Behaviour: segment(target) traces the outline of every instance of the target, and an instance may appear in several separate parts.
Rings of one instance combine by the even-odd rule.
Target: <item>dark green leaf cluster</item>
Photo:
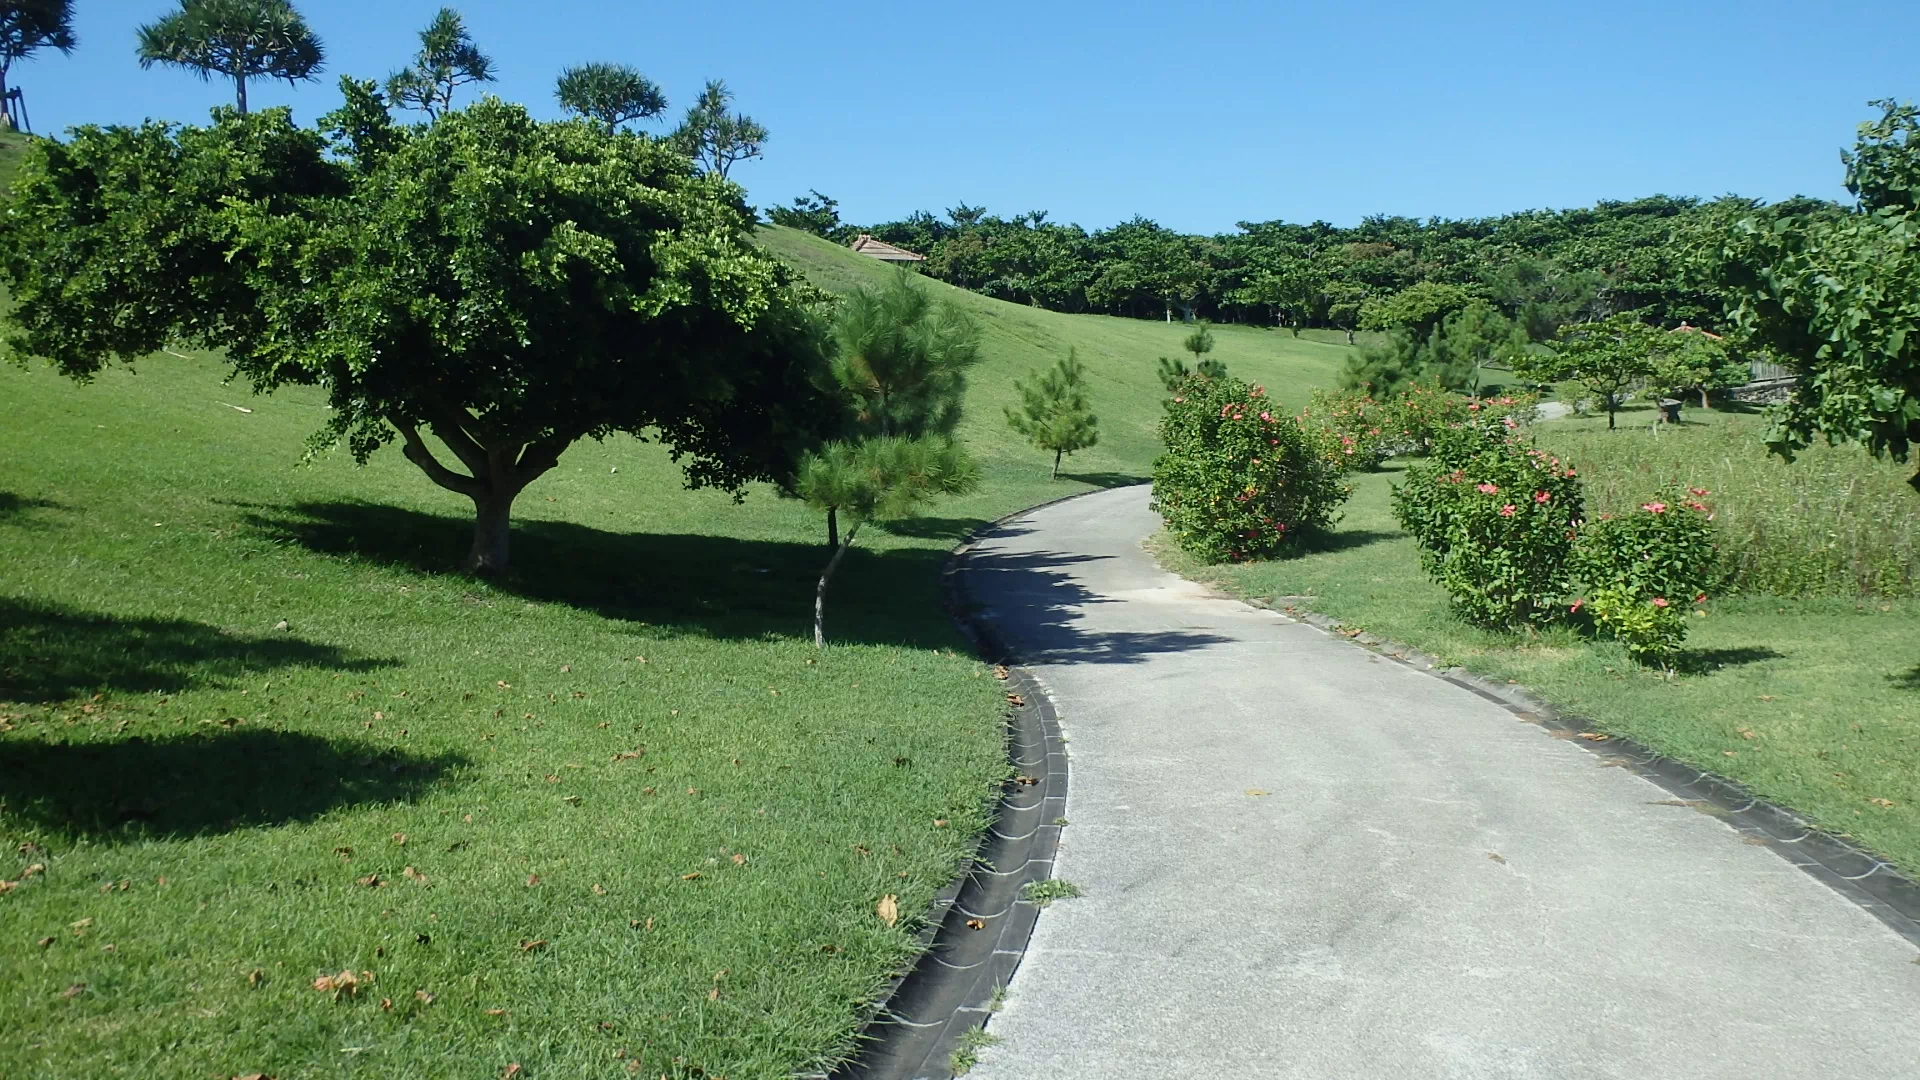
[[[1094,446],[1098,439],[1098,423],[1088,401],[1085,366],[1072,349],[1051,368],[1034,374],[1030,380],[1016,380],[1015,389],[1021,399],[1018,407],[1007,406],[1005,414],[1010,427],[1037,448],[1055,453],[1055,474],[1061,456]]]
[[[1274,556],[1302,536],[1329,527],[1349,491],[1291,415],[1265,396],[1264,389],[1234,379],[1193,377],[1178,385],[1159,427],[1166,448],[1153,465],[1153,501],[1174,539],[1184,550],[1210,563]]]
[[[850,405],[854,435],[894,435],[910,437],[951,434],[959,420],[967,369],[979,359],[979,329],[968,314],[949,300],[937,299],[907,270],[898,270],[882,287],[858,287],[844,298],[831,327],[835,349],[830,368],[834,384]]]
[[[139,29],[137,53],[142,68],[163,64],[183,68],[206,80],[216,76],[235,80],[237,108],[247,112],[246,81],[261,77],[286,79],[289,83],[316,78],[324,63],[324,47],[302,17],[287,0],[180,0],[179,9]]]
[[[1630,513],[1601,516],[1582,525],[1575,550],[1575,571],[1588,589],[1624,588],[1629,595],[1644,601],[1662,600],[1676,606],[1691,604],[1715,587],[1717,552],[1711,512],[1702,500],[1711,493],[1697,489],[1662,492]]]
[[[607,63],[590,63],[566,69],[556,83],[556,98],[564,110],[602,124],[610,130],[630,121],[657,117],[666,110],[668,103],[663,91],[651,80],[631,66]]]

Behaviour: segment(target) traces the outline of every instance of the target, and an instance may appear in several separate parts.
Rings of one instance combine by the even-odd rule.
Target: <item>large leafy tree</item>
[[[70,53],[77,43],[72,27],[72,0],[0,0],[0,107],[7,108],[11,117],[8,79],[14,62],[28,58],[43,48],[52,48],[64,54]]]
[[[1062,456],[1097,444],[1099,423],[1088,402],[1085,367],[1072,349],[1050,369],[1035,372],[1030,380],[1017,380],[1014,387],[1021,400],[1018,407],[1007,406],[1005,413],[1010,427],[1040,450],[1054,452],[1050,479],[1057,479]]]
[[[631,121],[656,118],[668,108],[668,101],[659,86],[632,66],[607,63],[590,63],[566,69],[557,80],[556,96],[560,105],[569,112],[597,121],[611,130]]]
[[[707,172],[726,178],[731,168],[740,161],[761,156],[763,146],[769,136],[767,129],[743,113],[730,111],[734,96],[722,81],[714,80],[707,83],[700,96],[688,110],[681,124],[668,138],[680,151],[693,159]]]
[[[1656,370],[1656,355],[1664,342],[1661,330],[1643,321],[1641,312],[1623,312],[1595,322],[1563,325],[1559,330],[1553,350],[1530,351],[1515,359],[1515,374],[1536,381],[1573,380],[1600,399],[1607,413],[1609,429],[1615,428],[1615,416],[1625,391],[1652,377]]]
[[[386,87],[389,98],[401,106],[422,111],[432,118],[450,111],[455,90],[462,85],[495,81],[492,61],[474,42],[458,12],[443,6],[419,36],[421,46],[412,63],[389,77]]]
[[[116,359],[130,362],[174,343],[224,351],[236,374],[264,392],[289,383],[322,387],[332,410],[318,443],[344,442],[359,460],[392,441],[436,484],[472,500],[477,524],[466,567],[505,571],[513,499],[578,439],[625,431],[660,438],[684,464],[690,484],[738,490],[749,480],[788,478],[801,449],[817,440],[830,402],[816,390],[824,355],[808,292],[748,237],[754,220],[735,186],[694,173],[685,158],[646,138],[575,123],[536,123],[521,107],[490,100],[414,128],[394,125],[371,83],[342,80],[347,103],[316,131],[295,127],[283,108],[248,117],[225,111],[211,127],[79,127],[68,142],[36,144],[23,163],[10,212],[0,219],[0,268],[17,302],[7,346],[15,357],[38,355],[82,380]]]
[[[1907,462],[1920,435],[1920,111],[1912,105],[1877,100],[1881,118],[1861,125],[1855,149],[1845,156],[1847,186],[1858,200],[1853,212],[1842,215],[1780,213],[1746,217],[1707,249],[1707,261],[1725,291],[1733,319],[1748,339],[1773,351],[1799,370],[1800,379],[1769,439],[1772,450],[1789,459],[1816,440],[1863,443],[1871,454]],[[1920,471],[1909,481],[1920,492]]]
[[[1361,324],[1364,329],[1381,331],[1406,330],[1418,340],[1427,338],[1450,315],[1467,307],[1474,299],[1472,293],[1462,287],[1425,280],[1391,295],[1369,299],[1363,306],[1360,314]]]
[[[179,0],[180,8],[138,29],[137,56],[143,69],[162,64],[183,68],[206,80],[217,76],[233,79],[237,110],[248,113],[247,82],[258,77],[284,79],[291,83],[316,79],[324,64],[324,46],[296,9],[286,0]]]

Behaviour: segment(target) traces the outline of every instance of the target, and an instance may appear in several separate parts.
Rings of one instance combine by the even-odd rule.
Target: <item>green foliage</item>
[[[29,58],[43,48],[50,48],[69,55],[78,42],[72,30],[73,0],[4,0],[0,5],[0,104],[7,100],[8,76],[15,62]]]
[[[1422,569],[1448,592],[1462,617],[1482,626],[1508,627],[1550,619],[1570,586],[1570,565],[1576,529],[1582,518],[1583,498],[1576,472],[1545,451],[1529,446],[1498,428],[1463,429],[1468,435],[1442,444],[1445,452],[1408,469],[1405,483],[1392,492],[1393,514],[1419,546]]]
[[[1523,329],[1532,342],[1552,341],[1563,326],[1590,317],[1608,283],[1604,265],[1583,269],[1570,269],[1551,260],[1522,256],[1505,263],[1487,277],[1486,286],[1490,295]]]
[[[648,429],[686,458],[689,483],[729,488],[786,475],[798,450],[817,438],[827,404],[814,388],[823,361],[809,294],[746,236],[752,220],[735,187],[695,176],[682,157],[648,140],[575,123],[535,123],[522,108],[490,100],[421,128],[400,128],[388,121],[369,84],[346,81],[347,106],[326,121],[342,157],[328,158],[322,133],[294,127],[283,109],[248,118],[228,113],[214,127],[77,128],[70,142],[40,145],[22,168],[13,211],[0,222],[0,265],[18,301],[8,345],[15,356],[44,355],[69,375],[86,378],[114,357],[129,362],[171,344],[223,349],[239,375],[264,392],[293,382],[322,386],[332,407],[320,441],[343,439],[358,459],[397,437],[432,481],[475,500],[475,569],[504,569],[508,510],[514,497],[579,438]],[[426,428],[467,471],[442,466],[423,438]]]
[[[1711,492],[1697,488],[1681,492],[1665,492],[1622,514],[1603,513],[1582,526],[1575,554],[1576,574],[1591,589],[1622,587],[1637,598],[1666,600],[1678,605],[1700,601],[1714,584],[1718,561],[1712,514],[1702,499]]]
[[[1217,359],[1203,359],[1193,369],[1189,369],[1183,361],[1162,356],[1158,360],[1157,374],[1164,388],[1170,393],[1174,392],[1183,381],[1194,374],[1211,379],[1225,378],[1227,371],[1225,363]]]
[[[1871,454],[1905,462],[1920,434],[1920,182],[1920,109],[1881,100],[1882,118],[1861,126],[1858,143],[1847,159],[1849,188],[1861,199],[1856,212],[1838,217],[1783,215],[1745,218],[1707,249],[1706,264],[1725,290],[1732,316],[1748,339],[1786,358],[1802,375],[1768,443],[1788,461],[1816,440],[1863,443]],[[1919,470],[1909,482],[1920,492]]]
[[[636,69],[627,65],[595,62],[568,68],[559,77],[556,84],[556,99],[565,111],[600,122],[610,131],[630,121],[656,118],[666,110],[668,102],[660,87]]]
[[[776,225],[801,230],[838,243],[847,242],[854,237],[856,230],[840,221],[837,200],[811,189],[809,195],[796,197],[792,206],[776,206],[768,209],[768,218]]]
[[[1335,469],[1322,460],[1305,431],[1258,387],[1230,378],[1188,380],[1168,403],[1159,429],[1167,450],[1153,463],[1153,505],[1166,521],[1169,532],[1184,550],[1210,563],[1272,556],[1302,535],[1329,527],[1347,493]]]
[[[896,270],[880,288],[857,287],[845,296],[831,328],[836,351],[830,368],[834,383],[851,402],[856,429],[862,435],[899,435],[909,437],[951,433],[959,419],[966,369],[979,360],[980,329],[974,320],[951,301],[934,299],[930,291],[919,286],[910,270]]]
[[[1194,355],[1196,365],[1202,362],[1205,355],[1213,350],[1215,342],[1212,334],[1207,326],[1201,325],[1183,339],[1182,346],[1186,351]]]
[[[1703,409],[1710,391],[1739,386],[1747,382],[1752,370],[1747,362],[1733,355],[1722,340],[1690,326],[1683,326],[1667,333],[1657,342],[1648,383],[1655,390],[1674,397],[1689,393],[1699,393]]]
[[[246,87],[248,80],[263,77],[299,81],[316,79],[325,62],[323,44],[288,0],[179,0],[179,9],[139,28],[137,54],[142,69],[162,64],[183,68],[206,80],[216,75],[234,80],[237,109],[244,115],[248,110]]]
[[[1620,641],[1630,656],[1644,663],[1650,662],[1668,666],[1684,641],[1687,629],[1684,605],[1659,598],[1649,598],[1624,585],[1616,584],[1595,589],[1590,599],[1575,602],[1574,609],[1586,608],[1597,628]]]
[[[1663,344],[1660,330],[1643,322],[1638,312],[1622,312],[1593,323],[1571,324],[1560,328],[1553,351],[1532,351],[1515,360],[1514,373],[1535,382],[1573,380],[1600,399],[1608,415],[1610,429],[1625,392],[1655,374],[1654,356]]]
[[[1417,339],[1425,339],[1450,316],[1474,303],[1474,295],[1464,287],[1430,281],[1421,281],[1391,295],[1372,299],[1363,305],[1360,315],[1361,326],[1366,329],[1383,331],[1406,330]]]
[[[1375,469],[1396,450],[1394,423],[1397,409],[1362,392],[1350,390],[1332,391],[1317,388],[1312,394],[1310,403],[1297,414],[1296,420],[1313,444],[1318,457],[1342,473]]]
[[[1032,381],[1018,380],[1015,385],[1021,400],[1018,408],[1008,407],[1005,412],[1009,426],[1039,449],[1055,453],[1052,475],[1057,478],[1062,455],[1097,445],[1098,437],[1097,418],[1090,408],[1085,383],[1085,367],[1072,349],[1052,369],[1034,373]]]
[[[387,95],[396,105],[425,112],[430,119],[451,111],[454,91],[461,85],[495,81],[492,59],[480,51],[465,28],[463,18],[453,8],[441,7],[431,22],[419,34],[421,47],[411,64],[390,76],[386,84]]]
[[[731,168],[739,161],[762,156],[762,148],[769,136],[766,128],[743,113],[729,111],[733,96],[722,81],[714,80],[707,83],[698,99],[687,111],[680,126],[667,137],[669,143],[698,164],[704,171],[725,180]]]
[[[1382,342],[1364,346],[1359,353],[1348,358],[1338,377],[1338,387],[1348,392],[1369,394],[1377,399],[1388,399],[1410,390],[1425,374],[1426,364],[1422,349],[1410,334],[1403,331],[1391,334]]]
[[[1424,365],[1435,381],[1446,388],[1471,394],[1480,392],[1483,369],[1489,366],[1512,366],[1525,361],[1529,343],[1524,327],[1485,302],[1475,300],[1449,315],[1430,332],[1424,351]]]

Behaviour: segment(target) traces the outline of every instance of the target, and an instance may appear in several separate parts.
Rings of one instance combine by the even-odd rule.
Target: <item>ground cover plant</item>
[[[471,518],[395,455],[357,467],[338,450],[301,466],[303,441],[325,419],[325,397],[307,387],[256,398],[223,381],[219,360],[158,355],[78,387],[43,369],[0,369],[12,437],[0,451],[0,625],[0,830],[10,887],[0,899],[0,990],[25,1037],[0,1048],[0,1073],[459,1076],[520,1064],[526,1075],[630,1075],[786,1077],[846,1050],[863,1001],[909,956],[915,917],[972,845],[1003,769],[998,684],[968,656],[942,610],[937,569],[954,541],[989,518],[1076,490],[1144,477],[1164,396],[1154,361],[1178,345],[1180,326],[1039,312],[926,282],[978,318],[983,342],[956,435],[983,465],[981,491],[863,531],[834,577],[832,648],[816,653],[809,636],[815,581],[826,556],[816,511],[756,484],[739,507],[720,491],[688,492],[664,453],[623,436],[575,445],[518,505],[517,572],[492,582],[453,573]],[[1076,349],[1100,406],[1102,438],[1053,483],[1040,456],[1006,436],[1018,377]],[[1297,407],[1336,370],[1345,345],[1222,326],[1217,351]],[[760,239],[827,288],[884,283],[891,270],[803,234],[772,228]],[[889,929],[875,909],[890,894],[901,917]]]
[[[1687,425],[1654,427],[1652,409],[1622,412],[1619,431],[1608,432],[1602,418],[1551,421],[1536,428],[1540,447],[1578,467],[1590,515],[1632,511],[1661,489],[1708,489],[1727,566],[1752,566],[1752,573],[1717,580],[1721,589],[1704,605],[1684,605],[1687,639],[1674,658],[1679,678],[1634,662],[1622,641],[1592,639],[1569,621],[1528,634],[1478,628],[1458,618],[1444,589],[1423,579],[1416,544],[1392,518],[1389,494],[1405,480],[1406,461],[1390,461],[1383,472],[1356,475],[1343,520],[1314,548],[1281,560],[1208,567],[1163,541],[1156,546],[1167,566],[1240,595],[1325,612],[1346,626],[1402,641],[1483,674],[1522,683],[1574,715],[1747,785],[1888,856],[1911,872],[1920,869],[1920,666],[1920,606],[1910,593],[1865,595],[1850,568],[1855,557],[1877,547],[1888,562],[1910,566],[1920,553],[1910,515],[1871,519],[1859,508],[1904,493],[1905,470],[1893,462],[1874,463],[1856,448],[1815,448],[1793,465],[1765,456],[1763,418],[1736,412],[1690,412]],[[1806,546],[1837,515],[1830,557]],[[1815,573],[1797,578],[1785,569],[1796,550],[1815,565]]]

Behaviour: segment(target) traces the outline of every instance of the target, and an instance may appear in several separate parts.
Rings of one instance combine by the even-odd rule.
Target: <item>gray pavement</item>
[[[969,562],[969,586],[991,621],[1053,694],[1072,760],[1068,812],[1056,872],[1086,892],[1045,911],[971,1080],[1481,1077],[1675,1078],[1920,1077],[1920,953],[1875,918],[1713,817],[1679,805],[1663,790],[1469,692],[1275,614],[1219,597],[1156,568],[1140,542],[1158,527],[1144,489],[1128,487],[1044,508],[983,538]]]

